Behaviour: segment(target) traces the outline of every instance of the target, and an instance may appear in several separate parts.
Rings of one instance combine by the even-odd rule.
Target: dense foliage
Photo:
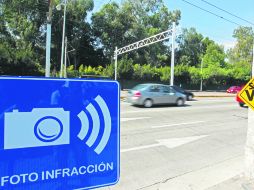
[[[180,11],[169,11],[167,7],[164,4],[162,0],[126,0],[120,5],[114,2],[107,4],[97,13],[93,14],[92,19],[92,26],[95,33],[98,38],[102,43],[104,47],[107,57],[110,58],[113,54],[115,47],[122,47],[148,37],[167,30],[171,27],[173,22],[179,23],[180,15]],[[161,55],[165,55],[167,60],[169,53],[168,47],[162,43],[158,43],[151,46],[140,49],[135,52],[129,54],[128,57],[141,64],[145,64],[160,65],[165,61]]]
[[[102,75],[114,78],[114,65],[113,54],[115,47],[119,48],[171,28],[173,22],[179,23],[181,16],[180,10],[169,10],[162,0],[124,0],[121,4],[111,1],[96,12],[93,12],[93,0],[80,0],[76,1],[68,1],[66,19],[66,35],[68,39],[68,77],[78,77],[82,75]],[[192,85],[199,85],[202,76],[205,86],[216,85],[242,84],[250,78],[254,33],[251,27],[237,27],[232,36],[238,41],[232,49],[226,50],[211,39],[197,32],[195,28],[183,29],[181,34],[176,38],[177,44],[175,59],[175,80],[177,84]],[[48,0],[0,0],[0,75],[44,75],[46,30],[48,4]],[[170,78],[171,47],[167,41],[148,46],[118,57],[118,80],[126,80],[168,82]],[[62,0],[51,0],[53,9],[52,15],[51,71],[53,76],[57,76],[59,71],[61,54],[63,15],[63,9],[59,11],[55,9],[56,5],[60,4]],[[204,69],[201,74],[201,65]]]

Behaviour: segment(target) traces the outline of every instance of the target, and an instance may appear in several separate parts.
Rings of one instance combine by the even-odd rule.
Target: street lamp
[[[201,76],[200,81],[200,91],[203,91],[203,66],[204,54],[202,54],[201,64],[201,68],[200,72]],[[202,39],[200,43],[200,49],[202,52],[202,43],[204,39]]]
[[[50,77],[50,58],[51,48],[50,50],[51,46],[51,30],[52,14],[52,1],[50,1],[49,7],[49,11],[47,17],[47,25],[46,42],[46,60],[45,73],[45,77]]]
[[[63,68],[64,54],[65,38],[65,33],[66,17],[66,12],[67,0],[64,0],[64,3],[62,3],[56,6],[57,11],[58,10],[62,10],[61,9],[62,4],[64,7],[64,11],[63,24],[62,39],[62,46],[61,55],[61,59],[60,74],[60,78],[64,77],[63,76]]]
[[[201,64],[201,76],[200,87],[200,91],[203,91],[203,59],[202,57]]]

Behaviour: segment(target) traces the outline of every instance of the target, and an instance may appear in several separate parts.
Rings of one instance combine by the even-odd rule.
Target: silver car
[[[132,89],[128,91],[127,101],[132,104],[135,105],[142,105],[145,107],[151,107],[154,105],[170,104],[174,104],[178,106],[181,106],[185,104],[186,99],[186,95],[183,94],[174,90],[173,88],[168,85],[156,84],[151,83],[147,84],[140,84],[136,86]]]

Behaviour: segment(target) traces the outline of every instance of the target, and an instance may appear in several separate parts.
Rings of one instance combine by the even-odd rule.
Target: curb
[[[235,98],[235,96],[223,96],[209,95],[206,96],[206,95],[202,96],[194,96],[194,100],[196,98]],[[121,96],[120,97],[121,101],[122,100],[126,98],[127,97]]]
[[[213,95],[206,95],[202,96],[194,96],[195,99],[195,97],[202,98],[208,98],[206,97],[210,98],[208,97],[222,98],[232,98],[233,97],[234,98],[236,96],[221,96],[217,95],[219,96]]]

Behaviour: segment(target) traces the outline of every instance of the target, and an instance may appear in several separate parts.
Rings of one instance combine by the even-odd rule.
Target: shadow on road
[[[186,104],[182,106],[178,106],[173,104],[168,104],[170,105],[153,105],[152,107],[148,108],[145,107],[140,105],[131,105],[131,106],[145,109],[153,109],[167,107],[167,108],[170,107],[189,107],[193,105]]]

